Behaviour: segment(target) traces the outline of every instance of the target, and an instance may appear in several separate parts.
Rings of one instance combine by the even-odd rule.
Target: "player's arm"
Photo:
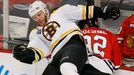
[[[128,28],[127,26],[131,23],[129,23],[129,18],[127,18],[122,21],[122,25],[119,29],[116,35],[117,35],[118,39],[120,45],[124,44],[123,43],[124,38],[128,36],[127,34],[126,36],[126,30],[127,32]]]
[[[27,47],[23,45],[18,45],[14,47],[13,52],[13,57],[20,61],[21,62],[27,63],[30,64],[35,63],[39,61],[45,57],[47,58],[50,54],[50,52],[45,48],[41,50],[41,48],[35,46],[33,47]]]
[[[119,47],[118,41],[116,36],[115,35],[111,35],[112,41],[111,45],[112,44],[113,45],[112,49],[114,50],[112,50],[113,56],[113,62],[115,66],[114,65],[115,70],[119,68],[122,62],[121,63],[122,58],[121,51]]]
[[[30,34],[31,39],[30,37],[30,42],[29,42],[27,47],[23,45],[18,45],[14,47],[13,52],[13,57],[22,62],[30,64],[38,62],[40,60],[45,57],[47,58],[50,54],[50,50],[44,42],[39,38],[37,37],[39,36],[33,35],[31,36]]]
[[[107,19],[112,18],[110,19],[115,19],[119,18],[120,14],[120,10],[116,7],[112,6],[108,6],[102,7],[92,6],[78,5],[77,6],[66,4],[68,5],[65,5],[56,10],[53,14],[53,16],[57,16],[63,20],[65,19],[66,20],[76,21],[79,20],[86,20],[88,17],[88,19],[96,17],[97,18],[102,18]]]

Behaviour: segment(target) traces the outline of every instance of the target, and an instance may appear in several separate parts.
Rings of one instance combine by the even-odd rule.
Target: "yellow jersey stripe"
[[[85,16],[86,12],[85,14],[86,10],[86,6],[82,6],[82,20],[86,19],[86,14]]]
[[[74,30],[81,30],[78,28],[74,29],[72,29],[67,31],[61,35],[59,39],[58,39],[50,46],[52,50],[58,42],[67,35],[73,32]],[[80,32],[78,33],[78,31],[76,32],[79,34],[81,35],[83,33]]]
[[[39,57],[36,52],[37,51],[33,50],[35,54],[35,60],[32,62],[35,63],[39,61]]]
[[[38,30],[36,29],[38,28],[34,28],[34,29],[31,30],[33,31]]]
[[[87,17],[92,18],[93,18],[93,6],[89,6],[89,16]]]
[[[36,51],[38,51],[41,56],[41,59],[44,58],[45,55],[41,49],[37,48],[36,49],[35,47]]]

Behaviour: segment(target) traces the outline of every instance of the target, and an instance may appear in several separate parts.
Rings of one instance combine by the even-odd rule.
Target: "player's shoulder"
[[[127,18],[134,18],[134,14],[132,14]]]
[[[66,4],[64,5],[63,5],[58,9],[63,9],[75,6],[76,5]]]
[[[52,14],[59,12],[64,13],[69,12],[69,10],[70,10],[78,6],[78,7],[83,5],[73,5],[69,4],[65,4],[61,6],[52,12]]]
[[[38,29],[34,28],[33,28],[30,33],[29,36],[30,37],[34,36],[36,34],[36,30]]]
[[[122,27],[129,27],[127,28],[131,27],[130,28],[133,27],[134,27],[134,14],[132,14],[132,15],[126,18],[122,21]]]
[[[103,31],[109,35],[113,35],[114,34],[110,31],[109,30],[100,28],[101,29],[98,29]]]
[[[41,34],[42,28],[43,27],[35,27],[37,28],[33,28],[30,33],[31,34]]]
[[[133,14],[129,16],[122,21],[130,21],[130,22],[134,20],[134,14]]]
[[[33,28],[30,33],[34,33],[37,32],[37,28]]]
[[[68,7],[70,7],[70,4],[66,4],[64,5],[63,5],[53,11],[52,14],[54,14],[61,11],[63,12],[65,12],[61,10],[67,10]]]

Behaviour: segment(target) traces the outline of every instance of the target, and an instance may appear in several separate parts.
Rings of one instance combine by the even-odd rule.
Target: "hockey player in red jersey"
[[[134,58],[134,48],[131,47],[131,48],[127,46],[127,42],[126,44],[127,40],[129,34],[130,36],[134,31],[134,14],[132,15],[127,18],[123,20],[122,25],[122,26],[117,34],[119,38],[120,41],[121,39],[121,44],[123,48],[122,52],[123,50],[123,56],[128,57]],[[128,49],[128,50],[127,51],[127,49]]]
[[[122,21],[122,25],[118,33],[117,34],[120,46],[123,58],[123,65],[127,67],[123,69],[132,70],[134,71],[134,63],[133,65],[134,59],[133,61],[134,55],[134,45],[133,47],[134,43],[133,40],[134,42],[134,14],[132,14],[132,15],[126,18]]]
[[[88,59],[89,64],[85,66],[84,72],[87,72],[88,75],[90,74],[91,75],[112,75],[112,73],[120,67],[121,61],[121,54],[116,36],[110,32],[106,30],[100,28],[94,23],[95,24],[94,26],[91,22],[87,21],[87,22],[85,21],[86,25],[85,23],[85,28],[82,28],[82,30],[84,37],[86,45],[88,52]],[[86,75],[86,73],[83,74]]]

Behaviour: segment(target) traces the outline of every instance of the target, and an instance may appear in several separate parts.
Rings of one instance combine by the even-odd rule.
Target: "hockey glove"
[[[103,16],[104,20],[111,18],[111,19],[115,20],[119,18],[120,16],[120,12],[119,8],[118,8],[114,6],[104,6],[106,7],[102,7],[103,12]]]
[[[22,45],[18,45],[14,47],[13,52],[13,57],[20,61],[25,63],[32,64],[35,59],[35,52],[31,49],[33,48],[26,48],[26,46]]]

